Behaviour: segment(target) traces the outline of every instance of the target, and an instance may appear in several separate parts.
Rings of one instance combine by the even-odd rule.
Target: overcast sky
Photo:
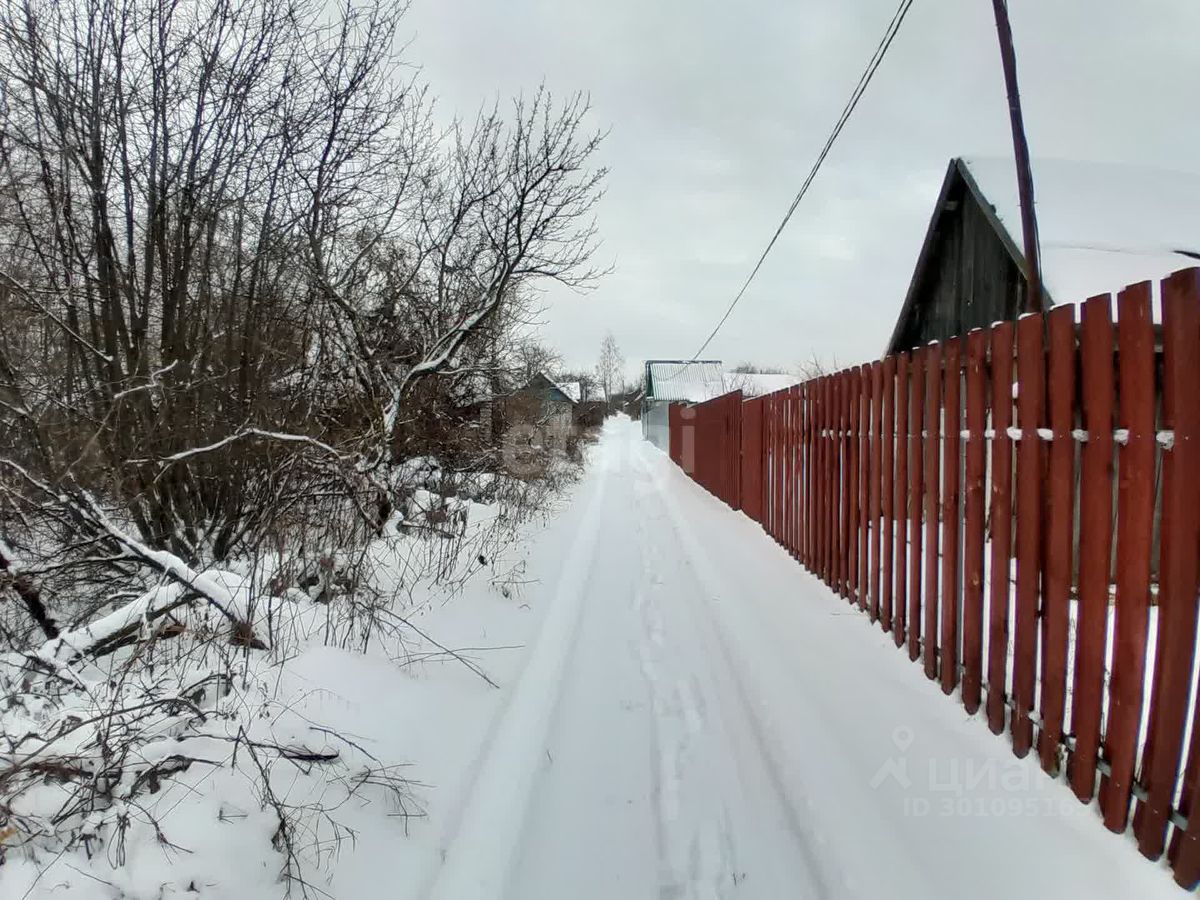
[[[593,366],[605,331],[613,331],[634,376],[645,358],[688,358],[698,348],[744,280],[805,176],[895,10],[896,0],[760,0],[754,3],[700,0],[415,0],[407,22],[410,61],[420,65],[445,110],[473,113],[480,103],[546,84],[552,92],[590,91],[595,128],[611,129],[600,156],[611,172],[598,217],[602,260],[615,268],[594,292],[581,296],[561,289],[547,291],[544,336],[573,366]],[[981,0],[917,0],[891,50],[813,187],[763,269],[704,356],[792,368],[812,354],[847,365],[879,356],[892,330],[949,159],[956,155],[1011,155],[1011,141],[991,3]],[[1188,171],[1200,171],[1200,4],[1195,0],[1010,0],[1029,142],[1034,156],[1119,162]]]

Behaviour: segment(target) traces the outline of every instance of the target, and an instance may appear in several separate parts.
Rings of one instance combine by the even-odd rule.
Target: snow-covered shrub
[[[204,893],[203,872],[190,884],[182,834],[206,841],[189,810],[201,808],[274,844],[290,886],[301,886],[343,828],[333,810],[352,793],[408,797],[397,769],[307,721],[278,683],[290,660],[315,643],[403,659],[413,643],[436,643],[407,617],[413,606],[446,595],[493,562],[520,522],[544,509],[575,467],[545,454],[535,470],[518,472],[503,458],[501,402],[531,362],[527,329],[539,279],[585,288],[593,280],[594,210],[604,174],[592,161],[600,136],[585,133],[586,99],[555,101],[544,91],[444,129],[435,127],[427,92],[398,53],[403,3],[215,0],[163,5],[155,0],[31,0],[0,5],[0,569],[0,878],[63,853],[110,860],[109,896],[158,896],[161,883]],[[131,859],[161,881],[130,881]],[[145,847],[180,865],[166,872]]]

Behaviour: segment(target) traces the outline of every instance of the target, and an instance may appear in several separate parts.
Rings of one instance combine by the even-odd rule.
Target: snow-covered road
[[[462,789],[424,893],[445,900],[505,897],[526,900],[602,898],[981,897],[1178,897],[1167,871],[1139,858],[1130,840],[1106,833],[1096,815],[1029,761],[1014,760],[1005,742],[939,692],[881,631],[801,569],[752,522],[709,496],[642,439],[637,424],[618,418],[607,425],[570,514],[557,583],[546,585],[546,613]]]

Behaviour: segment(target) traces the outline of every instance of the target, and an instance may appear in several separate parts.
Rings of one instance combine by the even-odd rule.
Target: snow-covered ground
[[[610,421],[571,514],[571,539],[558,580],[536,591],[547,616],[491,735],[466,797],[450,804],[460,812],[428,894],[440,898],[738,897],[1178,896],[1167,872],[1140,859],[1130,840],[1106,833],[1097,817],[1029,760],[1015,760],[1006,743],[949,701],[881,633],[797,566],[749,520],[729,510],[687,479],[626,420]]]
[[[800,568],[753,523],[705,493],[642,438],[636,422],[609,420],[569,504],[548,524],[530,525],[521,558],[505,559],[503,586],[478,576],[461,596],[414,613],[421,630],[470,656],[500,687],[495,689],[456,661],[417,648],[403,666],[382,652],[358,653],[315,644],[284,666],[276,691],[294,715],[340,733],[384,765],[404,765],[424,817],[409,817],[383,797],[348,797],[336,812],[344,840],[330,846],[312,886],[332,897],[549,900],[594,898],[975,897],[1179,897],[1167,870],[1141,859],[1130,839],[1106,833],[1096,814],[1028,760],[1012,758],[1008,745],[941,692],[880,630]],[[210,796],[179,799],[196,807],[184,832],[169,835],[185,850],[142,847],[138,897],[264,897],[281,895],[269,824],[247,797],[238,809],[217,811]],[[0,867],[0,897],[130,897],[62,865],[35,882],[32,866]],[[204,872],[194,894],[179,867]],[[297,792],[311,791],[314,783],[297,778]]]

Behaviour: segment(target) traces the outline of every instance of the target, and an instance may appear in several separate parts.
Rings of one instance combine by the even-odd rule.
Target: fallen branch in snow
[[[391,616],[415,632],[423,639],[437,648],[440,652],[462,664],[491,687],[498,689],[499,685],[488,676],[479,666],[456,651],[444,646],[414,624],[410,620],[398,613],[390,611]]]
[[[116,526],[87,492],[81,492],[89,515],[107,534],[140,560],[203,599],[230,622],[236,634],[241,634],[248,645],[264,650],[267,646],[251,633],[245,632],[248,627],[244,620],[234,614],[235,600],[229,590],[207,574],[197,572],[176,555],[164,550],[154,550]]]
[[[148,626],[177,610],[202,598],[198,593],[185,592],[158,605],[151,606],[142,603],[142,597],[98,621],[63,635],[47,644],[39,655],[42,660],[53,656],[69,665],[83,658],[98,659],[136,642]],[[169,636],[161,629],[150,633],[151,637]],[[69,647],[71,655],[62,661],[62,651]]]

